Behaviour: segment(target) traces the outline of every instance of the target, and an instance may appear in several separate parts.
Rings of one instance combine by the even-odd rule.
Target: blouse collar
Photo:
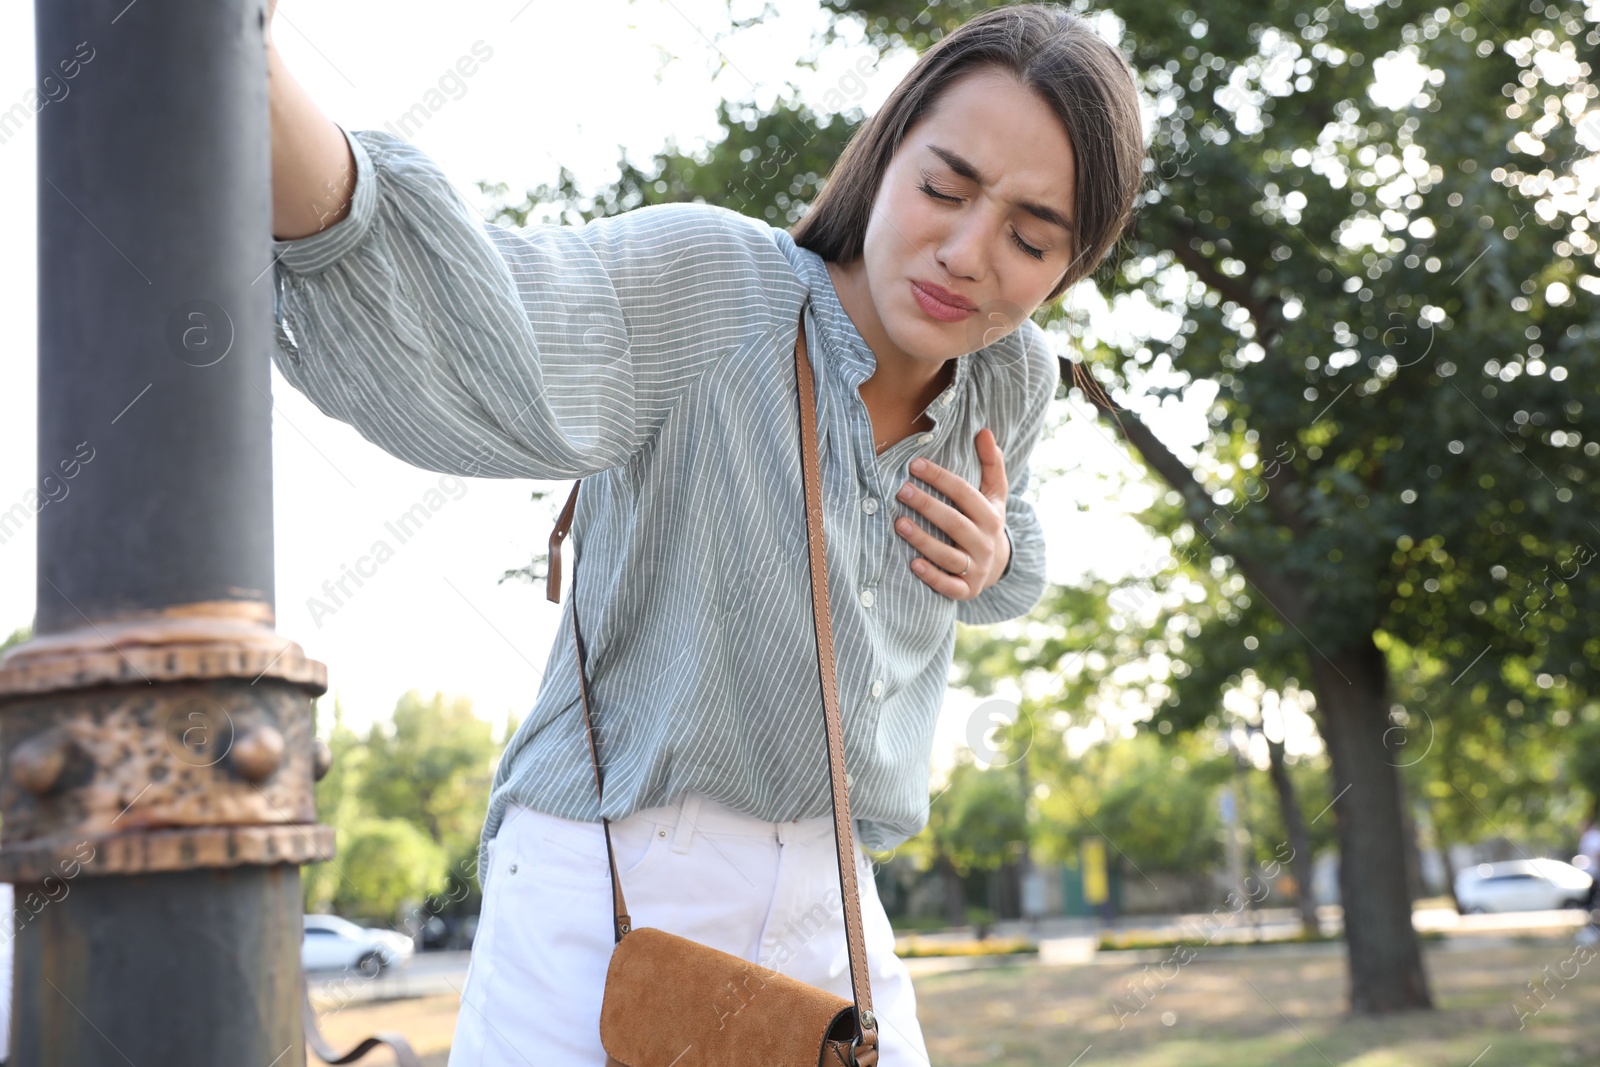
[[[876,357],[843,307],[824,261],[814,252],[794,244],[786,231],[778,230],[783,239],[781,243],[810,295],[814,318],[826,360],[839,370],[840,378],[853,390],[873,374],[876,368]],[[956,358],[956,372],[950,385],[933,399],[925,411],[936,419],[948,411],[953,401],[965,391],[973,352]]]

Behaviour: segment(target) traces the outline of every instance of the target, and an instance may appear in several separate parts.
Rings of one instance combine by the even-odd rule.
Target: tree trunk
[[[1280,812],[1291,853],[1289,865],[1296,884],[1296,902],[1304,934],[1315,936],[1320,933],[1313,889],[1313,857],[1309,832],[1299,805],[1296,791],[1285,762],[1284,744],[1268,740],[1269,775],[1277,796]]]
[[[1460,901],[1456,894],[1455,885],[1457,873],[1451,851],[1451,841],[1441,825],[1438,816],[1437,810],[1429,805],[1429,816],[1444,869],[1448,893],[1453,904],[1459,914],[1464,912]]]
[[[1401,778],[1399,784],[1406,850],[1406,865],[1407,881],[1410,898],[1414,902],[1426,896],[1427,892],[1423,876],[1423,867],[1415,813],[1405,796],[1406,782]]]
[[[1403,803],[1398,772],[1383,741],[1389,726],[1386,662],[1369,635],[1330,659],[1312,650],[1309,657],[1316,690],[1318,720],[1329,751],[1340,854],[1339,883],[1349,961],[1349,1001],[1352,1014],[1379,1014],[1433,1007],[1418,939],[1413,923],[1407,882]]]

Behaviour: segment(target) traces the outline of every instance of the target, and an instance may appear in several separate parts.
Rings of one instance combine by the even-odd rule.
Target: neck
[[[889,339],[867,286],[863,259],[859,257],[850,264],[825,263],[842,307],[875,356],[875,371],[859,386],[863,398],[880,398],[886,405],[907,406],[919,412],[946,386],[954,369],[953,361],[918,358],[905,351]]]

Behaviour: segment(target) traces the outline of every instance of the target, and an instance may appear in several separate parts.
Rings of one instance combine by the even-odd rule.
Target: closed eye
[[[961,197],[946,193],[934,187],[925,177],[918,188],[931,198],[937,201],[947,203],[961,202]],[[1043,250],[1033,246],[1024,241],[1016,231],[1012,230],[1011,236],[1014,244],[1025,254],[1036,260],[1042,260],[1045,254]]]
[[[1035,259],[1042,259],[1044,255],[1043,250],[1034,247],[1026,243],[1014,229],[1012,232],[1012,238],[1015,244],[1026,254]]]

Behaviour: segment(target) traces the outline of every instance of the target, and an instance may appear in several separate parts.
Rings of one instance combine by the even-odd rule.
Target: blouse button
[[[860,603],[865,607],[870,608],[874,602],[874,592],[870,589],[863,589],[860,594]]]
[[[948,406],[953,400],[954,393],[948,391],[939,398],[939,404],[942,406]]]
[[[919,443],[925,444],[931,442],[934,438],[934,434],[930,432],[923,432],[917,439]]]
[[[878,500],[874,497],[868,497],[862,501],[862,507],[865,513],[870,515],[875,514],[878,509]]]
[[[884,687],[882,680],[875,680],[871,683],[870,690],[871,696],[875,698],[881,696]]]

